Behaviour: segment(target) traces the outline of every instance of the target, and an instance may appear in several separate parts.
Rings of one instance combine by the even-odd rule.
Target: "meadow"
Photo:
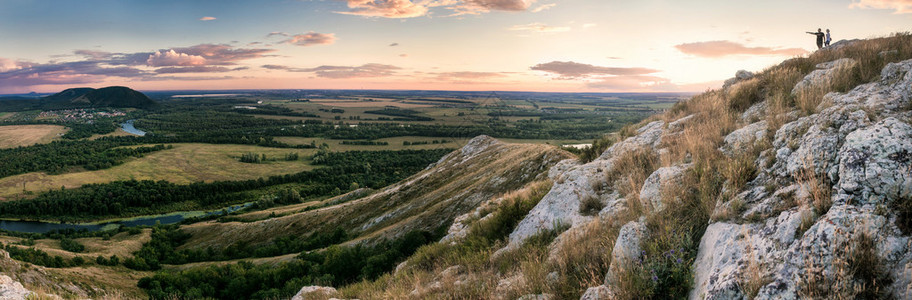
[[[47,143],[57,139],[68,131],[66,127],[57,125],[10,125],[6,126],[0,126],[0,148],[12,148],[22,146],[30,146],[30,145]]]

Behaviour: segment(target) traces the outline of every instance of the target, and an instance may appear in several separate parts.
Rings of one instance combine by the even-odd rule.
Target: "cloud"
[[[216,20],[216,18],[214,17],[209,16],[205,16],[199,19],[199,20],[203,21],[207,21]]]
[[[674,47],[683,53],[703,57],[715,58],[736,55],[765,55],[788,56],[794,56],[807,53],[806,50],[798,48],[782,48],[760,47],[747,47],[739,43],[724,41],[713,41],[688,43],[677,45]]]
[[[403,57],[404,58],[410,56],[407,54],[399,54],[399,57]]]
[[[461,72],[450,72],[436,73],[438,80],[445,80],[445,81],[457,79],[463,80],[470,79],[484,79],[499,78],[506,77],[503,73],[497,72],[481,72],[463,71]]]
[[[110,59],[114,54],[109,52],[104,51],[88,50],[76,50],[75,49],[74,54],[86,57],[87,59],[96,60]]]
[[[49,84],[82,84],[102,81],[109,77],[136,78],[151,75],[147,72],[133,67],[109,67],[94,61],[82,61],[58,63],[37,64],[24,62],[14,62],[10,64],[8,59],[0,59],[0,87],[18,87]]]
[[[346,0],[350,11],[337,12],[335,13],[373,17],[396,18],[410,18],[422,16],[428,13],[428,6],[432,4],[427,1],[422,1],[418,3],[414,3],[409,0]]]
[[[619,76],[642,75],[659,72],[659,70],[644,68],[635,68],[604,67],[587,64],[578,63],[570,61],[565,62],[557,61],[544,63],[533,66],[530,70],[542,71],[552,73],[560,76],[556,79],[574,79],[595,76],[601,76],[612,75]]]
[[[854,1],[849,6],[849,8],[870,9],[893,9],[895,14],[899,14],[912,13],[912,0],[860,0],[856,1],[852,0]]]
[[[536,1],[534,0],[464,0],[464,4],[470,7],[474,7],[485,10],[485,11],[490,10],[517,11],[523,11],[529,8],[530,5]]]
[[[284,32],[274,31],[275,32],[270,32],[266,37],[268,38],[274,36],[289,36],[289,34]]]
[[[313,73],[318,77],[337,79],[376,77],[381,77],[394,75],[395,71],[402,69],[395,66],[382,64],[370,63],[359,66],[339,66],[325,65],[312,68],[297,68],[279,65],[263,65],[262,68],[273,70],[282,70],[292,72],[298,72]]]
[[[301,46],[328,45],[335,43],[336,38],[334,34],[325,34],[313,32],[312,31],[305,34],[300,34],[292,36],[293,37],[283,42],[286,43]]]
[[[215,73],[236,71],[248,69],[247,67],[229,68],[217,66],[192,66],[188,67],[169,67],[156,69],[155,72],[161,74],[188,73]]]
[[[224,44],[201,44],[195,46],[179,48],[174,48],[171,50],[181,53],[192,55],[201,56],[206,59],[207,65],[233,65],[238,61],[264,57],[269,53],[277,50],[271,49],[245,48],[236,48],[232,46]]]
[[[0,72],[5,72],[15,70],[17,70],[21,68],[17,62],[11,59],[4,58],[0,58]]]
[[[442,7],[454,11],[453,16],[485,13],[493,10],[504,11],[526,11],[537,0],[345,0],[349,9],[348,11],[337,11],[336,13],[369,17],[398,18],[411,18],[424,16],[429,14],[431,8]],[[540,6],[538,11],[555,6],[552,4]]]
[[[201,44],[188,47],[179,47],[151,52],[117,53],[89,50],[77,50],[73,53],[82,57],[78,61],[38,63],[18,61],[10,59],[0,58],[0,87],[22,88],[37,85],[70,85],[102,82],[110,78],[128,78],[132,80],[168,80],[172,78],[179,80],[186,77],[163,77],[155,74],[178,73],[214,73],[243,70],[247,67],[228,68],[223,66],[235,65],[240,61],[266,56],[275,49],[237,48],[222,44]]]
[[[202,56],[186,54],[187,53],[178,53],[172,49],[165,52],[157,51],[150,55],[146,62],[150,66],[156,67],[165,66],[197,66],[206,64],[206,59]]]
[[[531,10],[531,12],[536,13],[552,8],[556,6],[558,4],[554,3],[550,3],[552,4],[544,4],[537,7]]]
[[[587,23],[582,25],[582,28],[585,29],[591,28],[597,26],[597,24],[595,23]]]
[[[509,28],[507,30],[516,31],[526,31],[542,33],[548,33],[565,32],[570,30],[570,27],[563,27],[549,26],[545,24],[541,23],[529,23],[531,24],[520,25],[516,25]]]
[[[388,46],[393,47],[399,46],[399,43],[393,43]]]

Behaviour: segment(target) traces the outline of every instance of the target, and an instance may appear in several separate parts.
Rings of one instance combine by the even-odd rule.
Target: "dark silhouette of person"
[[[818,49],[821,49],[823,46],[825,34],[823,33],[821,27],[820,29],[819,27],[817,32],[807,32],[805,33],[817,35],[816,36],[816,43],[818,47]]]
[[[826,36],[825,43],[825,47],[829,47],[832,39],[831,40],[830,30],[828,29],[826,29]]]

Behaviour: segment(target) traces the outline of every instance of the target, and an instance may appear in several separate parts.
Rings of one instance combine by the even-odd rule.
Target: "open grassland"
[[[51,175],[40,172],[36,172],[7,177],[0,179],[0,197],[8,198],[23,192],[23,181],[27,192],[45,191],[62,187],[74,188],[91,183],[101,183],[119,180],[165,180],[176,183],[185,184],[201,181],[209,182],[223,180],[244,180],[299,172],[314,169],[311,165],[303,159],[295,161],[284,161],[284,155],[288,153],[298,153],[302,158],[314,154],[314,149],[289,149],[271,148],[247,145],[183,144],[173,144],[173,149],[159,151],[108,169]],[[241,163],[238,158],[245,153],[265,154],[268,159],[277,159],[263,163]]]
[[[21,247],[38,249],[46,252],[52,256],[59,256],[69,259],[77,256],[81,256],[88,261],[94,261],[97,256],[109,257],[115,255],[121,258],[133,257],[132,253],[139,250],[143,244],[151,241],[151,229],[143,229],[141,233],[137,234],[131,234],[127,232],[121,232],[114,235],[108,239],[104,239],[100,237],[78,238],[74,240],[85,246],[85,250],[79,253],[70,252],[62,249],[60,245],[60,241],[56,239],[42,239],[34,240],[34,246],[19,246]],[[7,244],[17,244],[25,240],[24,238],[4,236],[0,235],[0,242]]]
[[[8,126],[0,126],[0,148],[12,148],[20,146],[27,146],[42,143],[48,143],[58,138],[69,130],[65,127],[56,125],[10,125]]]

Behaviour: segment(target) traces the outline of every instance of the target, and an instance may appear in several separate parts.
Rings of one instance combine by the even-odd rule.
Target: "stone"
[[[328,298],[338,293],[336,289],[332,287],[316,286],[306,286],[301,288],[297,294],[292,297],[292,300],[322,299]]]
[[[30,291],[22,286],[22,284],[14,280],[10,277],[5,275],[0,275],[0,300],[15,300],[26,299],[35,295]]]
[[[614,295],[608,287],[604,285],[593,287],[588,288],[584,294],[580,298],[580,300],[608,300],[615,299]]]
[[[662,200],[662,196],[663,192],[670,188],[680,184],[685,172],[691,165],[676,165],[674,166],[660,168],[653,172],[645,181],[639,193],[639,198],[643,207],[651,211],[661,211],[664,207]]]
[[[605,281],[605,286],[611,286],[621,271],[631,265],[642,256],[640,245],[641,241],[645,238],[647,231],[645,224],[645,218],[636,221],[632,221],[624,225],[620,230],[611,254],[612,258]]]
[[[858,63],[854,60],[849,58],[843,58],[838,60],[822,63],[817,65],[815,70],[808,74],[800,81],[796,85],[792,91],[792,94],[796,94],[810,91],[814,89],[825,88],[826,83],[827,84],[840,73],[855,67]]]
[[[869,203],[874,204],[889,204],[896,199],[912,196],[912,147],[912,126],[894,118],[887,118],[870,127],[857,130],[847,135],[845,143],[839,151],[839,180],[837,184],[840,193],[845,195],[839,198],[861,204]]]
[[[757,122],[751,124],[736,130],[732,132],[723,139],[725,143],[720,149],[723,153],[731,157],[743,153],[753,147],[755,143],[763,140],[767,136],[768,126],[766,120]]]

